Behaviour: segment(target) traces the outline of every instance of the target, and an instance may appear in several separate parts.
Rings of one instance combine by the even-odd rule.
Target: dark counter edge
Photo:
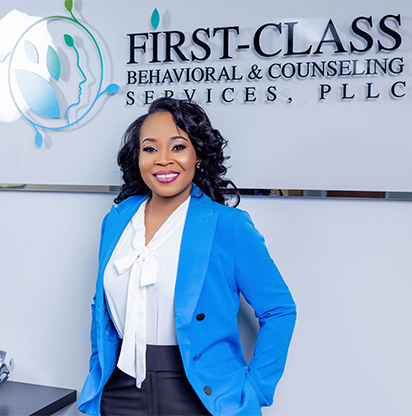
[[[61,410],[67,406],[77,401],[77,392],[76,390],[72,390],[65,396],[53,403],[36,412],[29,416],[36,416],[34,415],[43,416],[48,416],[53,414]]]
[[[32,413],[26,413],[27,415],[32,416],[32,415],[47,416],[51,415],[63,409],[67,406],[76,402],[77,400],[77,390],[53,386],[49,386],[38,384],[15,381],[10,380],[4,383],[4,387],[7,385],[13,385],[14,391],[20,385],[26,388],[43,389],[48,389],[57,392],[59,397],[49,404],[46,404],[47,402],[41,407],[36,410]],[[0,390],[2,389],[3,385],[0,385]]]

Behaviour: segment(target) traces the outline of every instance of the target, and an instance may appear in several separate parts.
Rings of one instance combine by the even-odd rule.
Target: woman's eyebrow
[[[146,138],[142,140],[141,144],[142,144],[147,141],[152,142],[157,142],[157,140],[153,138]]]
[[[173,136],[169,138],[169,141],[175,140],[182,139],[188,142],[189,142],[189,140],[182,136]],[[145,143],[146,141],[151,142],[157,142],[157,139],[148,137],[142,140],[141,144]]]
[[[188,142],[189,142],[185,137],[181,136],[173,136],[168,140],[173,140],[182,139]]]

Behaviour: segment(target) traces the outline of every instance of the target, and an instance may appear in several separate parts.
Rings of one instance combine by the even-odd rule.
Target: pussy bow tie
[[[114,265],[118,273],[122,274],[131,268],[128,286],[125,324],[123,337],[123,341],[117,366],[125,373],[136,378],[136,385],[139,389],[146,376],[146,296],[147,286],[154,284],[157,280],[157,257],[155,252],[145,245],[138,245],[134,243],[132,245],[133,250],[125,256],[115,262]]]

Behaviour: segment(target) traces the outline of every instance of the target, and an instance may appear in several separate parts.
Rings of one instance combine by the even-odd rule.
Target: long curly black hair
[[[169,112],[172,116],[177,127],[188,134],[197,156],[200,160],[200,164],[196,169],[193,181],[200,189],[214,201],[226,205],[225,195],[234,196],[234,206],[237,206],[240,201],[239,191],[232,181],[224,178],[227,170],[223,163],[229,158],[224,156],[223,151],[227,143],[218,130],[214,129],[205,111],[195,102],[164,97],[154,101],[149,108],[148,113],[135,120],[128,128],[123,137],[122,146],[118,154],[117,160],[123,176],[123,183],[118,196],[113,200],[117,204],[133,195],[146,194],[150,192],[141,175],[138,162],[140,149],[139,137],[141,128],[147,117],[158,112]]]

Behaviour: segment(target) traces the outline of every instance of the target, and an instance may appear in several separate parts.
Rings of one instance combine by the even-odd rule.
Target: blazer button
[[[200,321],[204,320],[205,316],[205,314],[201,313],[197,315],[196,318],[199,322]]]
[[[204,391],[207,395],[211,395],[212,391],[210,386],[206,386],[204,389]]]

